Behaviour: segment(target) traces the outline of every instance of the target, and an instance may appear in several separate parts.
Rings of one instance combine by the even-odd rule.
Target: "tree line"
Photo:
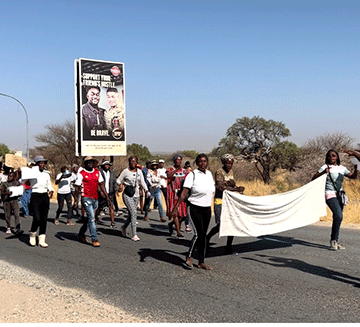
[[[247,161],[253,164],[262,180],[266,183],[270,182],[272,173],[278,168],[294,171],[305,168],[302,163],[324,155],[328,149],[333,149],[340,152],[353,147],[354,139],[347,134],[341,132],[327,133],[308,140],[303,147],[299,147],[294,143],[284,139],[292,135],[283,122],[268,120],[258,116],[251,117],[244,117],[237,119],[233,125],[229,127],[224,137],[219,141],[218,146],[211,151],[210,156],[220,157],[225,153],[232,153],[239,160]],[[45,125],[45,132],[38,134],[35,138],[39,145],[30,150],[30,157],[40,153],[47,158],[55,170],[59,170],[62,165],[81,164],[82,158],[75,156],[75,124],[69,120],[62,124]],[[134,143],[127,145],[127,151],[129,155],[136,155],[142,165],[147,160],[159,159],[160,157],[152,154],[147,147],[141,144]],[[192,150],[175,151],[188,158],[195,159],[199,152]],[[122,170],[126,165],[126,158],[118,159]],[[10,151],[4,144],[0,145],[2,152]],[[171,154],[166,158],[170,160]]]

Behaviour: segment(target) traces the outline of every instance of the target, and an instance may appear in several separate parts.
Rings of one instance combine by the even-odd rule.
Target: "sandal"
[[[192,259],[193,258],[190,257],[186,258],[186,260],[184,264],[183,262],[183,266],[188,269],[192,269],[193,268],[193,264]]]
[[[208,265],[204,264],[206,263],[202,263],[198,265],[198,269],[199,268],[206,270],[212,270],[212,267]]]

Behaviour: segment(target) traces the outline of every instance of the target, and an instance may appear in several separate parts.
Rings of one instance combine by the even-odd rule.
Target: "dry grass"
[[[282,193],[303,186],[300,184],[291,182],[290,173],[282,171],[273,176],[269,185],[264,184],[261,180],[257,179],[252,181],[238,181],[237,184],[245,187],[244,195],[255,196],[261,196]],[[347,194],[350,202],[344,208],[343,216],[344,215],[343,223],[360,224],[360,180],[353,180],[345,179],[343,187]],[[328,207],[327,209],[328,215],[319,219],[322,221],[332,221],[332,214]]]

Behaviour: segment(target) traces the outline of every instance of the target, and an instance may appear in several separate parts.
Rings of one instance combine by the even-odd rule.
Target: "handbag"
[[[126,185],[124,189],[124,194],[130,197],[133,197],[134,195],[135,194],[137,181],[138,172],[137,170],[136,176],[135,185]]]
[[[348,204],[348,197],[345,192],[344,190],[337,190],[337,189],[333,180],[330,173],[329,172],[329,176],[332,183],[336,192],[337,199],[340,205],[343,206]]]

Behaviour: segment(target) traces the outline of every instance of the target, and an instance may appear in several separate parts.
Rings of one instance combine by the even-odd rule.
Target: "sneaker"
[[[337,248],[340,250],[344,250],[345,248],[345,246],[339,243],[337,243]]]
[[[140,238],[136,235],[135,234],[132,238],[132,241],[137,242],[135,241],[140,241]]]
[[[105,216],[105,212],[101,211],[100,216]],[[99,219],[99,221],[100,221],[100,220]]]
[[[115,224],[116,223],[111,223],[110,226],[110,228],[117,228]]]
[[[59,225],[59,219],[55,218],[54,224],[57,225]]]
[[[334,241],[336,240],[332,240],[330,241],[330,245],[329,249],[335,251],[339,249],[338,246],[338,242]]]
[[[189,233],[193,230],[191,230],[190,225],[186,225],[185,232]]]
[[[98,240],[94,240],[92,243],[93,247],[100,247],[100,244]]]
[[[9,227],[8,226],[6,233],[7,234],[12,234],[11,228]]]
[[[117,217],[122,215],[122,211],[117,211],[116,214]]]

